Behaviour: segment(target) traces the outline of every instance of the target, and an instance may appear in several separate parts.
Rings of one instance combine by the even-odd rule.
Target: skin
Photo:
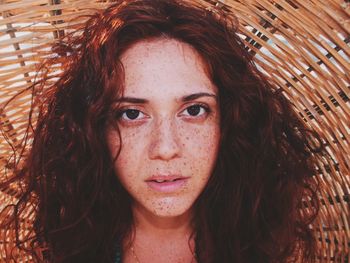
[[[217,89],[208,76],[204,62],[197,52],[189,45],[172,39],[160,38],[136,43],[121,55],[120,59],[125,69],[124,93],[116,112],[115,122],[119,127],[122,141],[121,150],[115,164],[115,172],[122,184],[134,200],[132,208],[136,227],[133,246],[141,262],[187,262],[192,260],[192,255],[187,244],[192,230],[190,224],[193,205],[207,183],[215,164],[220,137],[219,125],[220,121],[219,104],[217,100]],[[169,177],[181,177],[181,185],[173,190],[163,192],[151,187],[147,182],[155,176]],[[112,156],[116,156],[120,145],[116,129],[111,126],[107,132],[107,140]],[[135,261],[128,251],[124,260],[131,262]]]

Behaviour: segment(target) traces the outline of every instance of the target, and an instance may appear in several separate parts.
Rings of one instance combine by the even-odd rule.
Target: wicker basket
[[[319,241],[320,262],[349,262],[350,254],[350,194],[350,101],[350,2],[346,0],[230,0],[223,1],[205,0],[196,0],[208,8],[221,8],[236,15],[240,24],[240,33],[250,51],[254,56],[257,65],[292,103],[308,125],[319,133],[326,144],[329,155],[319,164],[318,178],[321,188],[319,193],[322,203],[321,211],[313,226]],[[51,53],[51,45],[61,37],[85,22],[83,15],[108,6],[109,1],[77,0],[0,0],[0,123],[2,132],[0,136],[0,182],[11,177],[12,166],[8,160],[15,161],[21,153],[23,143],[27,139],[28,120],[33,90],[28,88],[39,76],[37,72],[41,61]],[[19,185],[15,184],[0,190],[0,209],[17,201]],[[7,261],[4,252],[14,242],[10,238],[3,244],[4,229],[0,229],[0,262]],[[24,219],[24,226],[29,223],[34,213],[28,210],[28,218]],[[3,212],[1,220],[6,220],[6,213]],[[20,262],[30,261],[27,257]],[[26,235],[25,226],[22,235]]]

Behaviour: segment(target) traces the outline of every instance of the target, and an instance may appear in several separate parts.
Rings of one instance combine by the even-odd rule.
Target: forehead
[[[172,39],[159,38],[159,39],[146,40],[138,42],[125,51],[122,55],[120,59],[124,67],[125,75],[125,85],[124,89],[125,95],[150,95],[155,92],[167,92],[167,94],[176,94],[180,93],[185,94],[190,92],[207,91],[216,92],[216,88],[212,83],[207,72],[205,62],[196,50],[188,44]]]

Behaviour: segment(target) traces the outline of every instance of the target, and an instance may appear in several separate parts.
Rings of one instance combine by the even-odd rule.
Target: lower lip
[[[155,181],[147,181],[147,185],[152,189],[159,192],[165,192],[163,193],[169,192],[173,192],[178,190],[183,187],[186,182],[187,182],[188,178],[182,178],[184,179],[180,179],[173,181],[159,183]]]

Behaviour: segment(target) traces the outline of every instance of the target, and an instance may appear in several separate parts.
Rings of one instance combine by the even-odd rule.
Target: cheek
[[[122,131],[121,132],[121,139],[122,137],[121,145],[121,149],[119,155],[117,159],[116,164],[119,168],[127,167],[127,164],[131,162],[135,162],[143,150],[144,146],[144,135],[139,132],[135,131],[130,132],[126,133]]]
[[[118,134],[115,130],[108,130],[106,136],[107,144],[109,149],[109,153],[110,153],[112,159],[114,160],[117,155],[118,152],[120,147],[120,140]]]
[[[131,168],[134,167],[133,162],[135,162],[135,156],[137,152],[137,147],[141,144],[135,143],[135,138],[137,138],[135,133],[132,133],[126,137],[125,134],[121,134],[122,142],[122,147],[120,148],[121,143],[119,139],[117,131],[110,131],[107,135],[107,139],[108,145],[112,159],[115,160],[114,165],[115,170],[120,180],[126,183],[126,178],[122,178],[127,174],[133,174]],[[128,182],[136,179],[129,177],[127,179]],[[116,157],[118,153],[119,149],[121,149],[117,158]]]
[[[123,147],[118,157],[115,162],[114,167],[115,172],[120,181],[125,188],[128,192],[135,192],[136,190],[137,183],[140,179],[136,176],[139,174],[137,169],[138,163],[138,158],[135,158],[134,153],[135,149],[131,145],[131,147]]]
[[[135,174],[134,171],[136,169],[139,158],[138,157],[139,153],[138,155],[139,149],[138,151],[139,146],[136,144],[132,144],[128,145],[128,144],[123,142],[123,146],[119,155],[115,163],[115,169],[118,173],[119,177],[122,177],[127,175],[131,175]]]
[[[116,173],[119,179],[126,189],[130,192],[137,192],[140,185],[140,183],[143,179],[142,175],[148,163],[146,158],[147,154],[147,129],[141,128],[137,129],[125,131],[121,130],[122,145],[120,153],[114,165]]]
[[[195,156],[201,156],[201,158],[208,159],[213,158],[217,154],[217,150],[219,143],[220,132],[218,127],[215,125],[207,125],[207,126],[195,128],[190,130],[185,131],[186,135],[183,144],[187,149],[189,151]]]
[[[218,125],[209,125],[207,126],[197,127],[191,130],[187,130],[186,135],[183,142],[184,148],[184,155],[185,159],[183,165],[184,165],[184,169],[188,170],[189,174],[195,175],[198,181],[197,182],[201,184],[206,182],[209,178],[211,174],[217,158],[219,144],[220,132]]]

